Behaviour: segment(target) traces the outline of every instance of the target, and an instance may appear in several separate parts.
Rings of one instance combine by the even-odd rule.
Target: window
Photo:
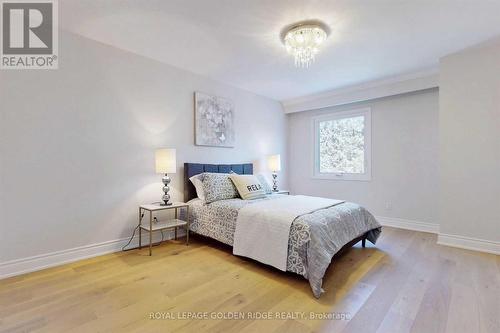
[[[338,112],[313,118],[314,138],[314,177],[319,178],[345,180],[362,180],[367,181],[371,179],[371,109],[359,109],[343,112]]]

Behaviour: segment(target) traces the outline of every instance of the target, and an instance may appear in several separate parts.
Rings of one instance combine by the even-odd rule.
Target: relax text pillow
[[[256,176],[252,175],[244,175],[230,174],[229,177],[234,184],[238,192],[242,199],[247,200],[255,199],[265,197],[265,193],[264,189],[262,185]]]

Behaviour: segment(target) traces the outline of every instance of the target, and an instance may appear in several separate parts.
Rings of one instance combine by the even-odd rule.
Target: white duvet
[[[246,206],[239,210],[235,229],[233,249],[233,254],[248,257],[258,261],[275,267],[286,272],[289,233],[291,225],[296,218],[302,215],[343,203],[345,201],[317,197],[305,196],[291,196],[285,195],[280,198],[269,200],[260,201]]]

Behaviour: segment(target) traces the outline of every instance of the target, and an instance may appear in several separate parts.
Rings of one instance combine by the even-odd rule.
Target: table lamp
[[[155,154],[156,166],[156,173],[164,174],[162,181],[164,185],[163,188],[164,195],[162,197],[162,206],[168,206],[172,204],[169,200],[170,200],[170,196],[168,193],[170,189],[169,185],[171,181],[170,177],[167,175],[170,173],[176,173],[176,149],[169,149],[163,148],[161,149],[157,149]]]
[[[281,166],[280,155],[278,154],[276,155],[272,155],[268,156],[268,166],[271,171],[272,171],[273,185],[273,190],[274,192],[278,192],[277,176],[277,171],[281,171]]]

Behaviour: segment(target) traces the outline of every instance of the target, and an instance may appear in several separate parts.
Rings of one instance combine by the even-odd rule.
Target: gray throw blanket
[[[364,208],[358,205],[351,203],[345,203],[327,209],[323,209],[309,214],[298,217],[295,221],[305,223],[309,226],[310,238],[309,245],[307,249],[307,259],[304,276],[308,279],[315,297],[319,298],[323,291],[322,286],[323,277],[334,255],[345,245],[354,239],[368,232],[368,240],[375,244],[381,232],[381,226],[369,212]]]

